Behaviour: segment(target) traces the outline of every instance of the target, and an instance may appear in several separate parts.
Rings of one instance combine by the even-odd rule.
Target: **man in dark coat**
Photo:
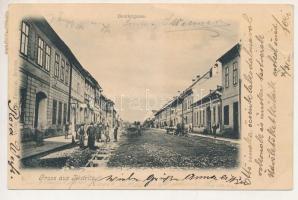
[[[101,138],[101,130],[102,126],[101,123],[97,123],[95,126],[96,137],[96,141],[99,142],[100,142]]]
[[[118,132],[119,124],[117,119],[115,124],[114,131],[114,141],[117,142],[118,136]]]
[[[95,129],[93,123],[91,123],[87,129],[88,141],[88,145],[89,149],[94,149],[95,147]]]
[[[79,140],[80,142],[79,145],[80,143],[80,148],[84,148],[84,134],[85,136],[84,124],[81,124],[77,131],[79,136]]]

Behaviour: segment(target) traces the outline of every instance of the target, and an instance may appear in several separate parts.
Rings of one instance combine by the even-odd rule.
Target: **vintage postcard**
[[[6,23],[6,47],[9,64],[8,85],[8,185],[10,189],[291,189],[293,185],[293,63],[293,6],[284,4],[74,4],[10,4],[7,12]]]

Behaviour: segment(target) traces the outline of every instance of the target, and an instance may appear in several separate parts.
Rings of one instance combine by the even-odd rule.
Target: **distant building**
[[[99,122],[100,118],[100,101],[99,103],[100,98],[101,88],[98,83],[91,75],[89,72],[86,72],[87,76],[85,78],[85,103],[86,105],[84,113],[85,113],[85,122],[90,123],[92,123]]]
[[[100,122],[102,117],[101,115],[102,115],[100,103],[100,98],[102,90],[102,88],[97,84],[95,88],[95,99],[94,106],[95,118],[95,122]]]
[[[100,97],[100,115],[102,123],[103,121],[105,122],[107,118],[107,103],[108,99],[102,94]]]
[[[212,127],[217,126],[216,132],[220,132],[220,118],[219,116],[221,112],[221,107],[219,99],[221,90],[221,82],[222,84],[221,75],[221,71],[219,63],[215,63],[206,73],[199,77],[197,83],[193,85],[194,97],[194,102],[192,106],[193,117],[192,126],[193,131],[196,132],[212,133],[213,131]]]
[[[235,138],[239,138],[240,128],[240,87],[240,69],[239,65],[240,61],[240,44],[237,44],[218,59],[214,65],[204,74],[194,79],[192,84],[188,87],[176,98],[175,98],[156,112],[154,121],[157,127],[163,128],[170,125],[175,127],[179,122],[188,130],[195,132],[210,134],[219,134]]]
[[[85,87],[85,75],[86,77],[85,71],[82,66],[78,63],[74,63],[72,66],[72,70],[71,75],[72,73],[71,86],[71,102],[70,117],[70,121],[76,126],[74,126],[76,131],[79,125],[83,123],[85,123],[84,114],[84,110],[86,107],[86,105],[84,101]]]
[[[114,102],[112,100],[108,99],[107,98],[106,107],[106,119],[110,126],[110,127],[114,127]]]
[[[176,127],[178,123],[181,123],[182,115],[182,100],[179,96],[175,96],[170,106],[171,108],[171,112],[170,119],[171,117],[171,122],[170,126],[174,126]]]
[[[209,94],[203,97],[192,105],[193,107],[193,118],[194,116],[193,124],[193,130],[194,132],[207,133],[211,134],[214,130],[216,134],[220,133],[222,127],[221,124],[221,119],[222,119],[221,115],[222,111],[221,100],[221,95],[222,87],[218,85],[218,88],[214,90],[211,90]]]
[[[193,115],[192,117],[193,110],[191,106],[193,102],[193,91],[191,87],[189,88],[183,92],[180,98],[182,99],[182,122],[186,128],[191,128],[192,126]]]

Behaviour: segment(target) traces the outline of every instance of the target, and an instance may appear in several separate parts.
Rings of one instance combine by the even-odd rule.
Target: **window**
[[[224,106],[224,125],[229,125],[229,105],[225,105],[227,106]]]
[[[58,124],[60,125],[62,121],[62,102],[59,102],[58,115]]]
[[[24,22],[22,22],[21,33],[21,42],[20,49],[21,53],[22,53],[27,56],[28,54],[28,46],[29,30],[29,26]]]
[[[64,75],[65,63],[64,59],[61,59],[61,66],[60,79],[62,81],[64,81]]]
[[[226,66],[225,69],[225,87],[229,87],[229,66]]]
[[[23,123],[24,123],[25,119],[25,113],[26,97],[26,89],[24,88],[22,88],[20,92],[20,122]]]
[[[46,49],[45,64],[45,69],[48,71],[50,71],[50,63],[51,53],[51,49],[49,45],[46,45],[45,51]]]
[[[68,85],[69,69],[70,69],[69,63],[66,63],[65,76],[65,84]]]
[[[55,56],[55,69],[54,74],[57,78],[59,75],[59,69],[60,55],[56,53]]]
[[[64,103],[64,107],[63,120],[63,124],[66,124],[67,116],[67,105],[68,104]]]
[[[233,84],[236,85],[237,85],[238,81],[238,65],[237,67],[238,63],[236,62],[234,62],[233,65]]]
[[[43,66],[43,62],[44,48],[44,41],[40,38],[38,38],[38,45],[37,60],[37,64],[41,66]]]
[[[52,124],[56,124],[57,109],[57,100],[53,100],[52,115]]]

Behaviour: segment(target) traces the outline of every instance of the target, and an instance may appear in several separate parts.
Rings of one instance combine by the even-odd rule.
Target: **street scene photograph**
[[[197,14],[189,15],[173,10],[146,9],[146,12],[129,12],[125,9],[112,9],[112,6],[105,9],[99,6],[86,11],[88,15],[73,16],[74,11],[70,8],[51,14],[46,13],[42,16],[24,16],[16,28],[19,32],[14,33],[19,41],[19,81],[18,90],[20,114],[21,169],[66,169],[101,168],[170,168],[193,169],[234,169],[239,167],[240,142],[241,138],[241,41],[239,37],[239,24],[234,20],[212,17],[208,19]]]

